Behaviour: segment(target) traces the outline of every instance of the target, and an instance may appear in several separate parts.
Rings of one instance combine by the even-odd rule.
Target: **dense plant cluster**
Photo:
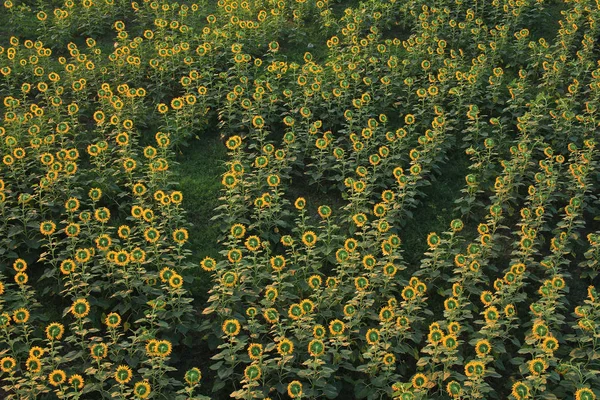
[[[600,61],[598,54],[600,3],[590,0],[550,3],[546,1],[368,0],[347,5],[325,0],[229,0],[188,2],[100,0],[30,3],[5,0],[2,8],[14,23],[27,28],[0,40],[0,393],[3,398],[152,398],[177,399],[232,398],[563,399],[591,400],[600,395],[599,350],[600,297],[597,290],[600,254],[597,110],[600,105]],[[203,256],[198,266],[189,242],[190,226],[183,194],[174,176],[180,149],[204,131],[220,136],[227,150],[220,201],[212,222],[222,228],[218,257]],[[444,232],[430,232],[418,264],[406,260],[415,253],[402,239],[419,222],[414,212],[429,205],[424,191],[444,178],[445,167],[464,158],[469,165]],[[534,33],[550,8],[562,10],[557,33],[549,36]],[[193,300],[199,285],[210,296],[204,305]]]

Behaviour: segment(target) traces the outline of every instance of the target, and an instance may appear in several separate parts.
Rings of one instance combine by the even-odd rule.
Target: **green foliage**
[[[596,287],[600,253],[597,134],[600,81],[596,43],[600,13],[594,1],[573,2],[351,1],[313,0],[186,2],[103,0],[28,2],[6,0],[0,19],[0,298],[0,373],[3,398],[132,398],[205,399],[209,398],[592,399],[599,395],[597,328],[600,309]]]

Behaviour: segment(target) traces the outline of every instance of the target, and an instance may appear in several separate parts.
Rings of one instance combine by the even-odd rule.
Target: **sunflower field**
[[[600,0],[208,0],[188,1],[142,0],[2,0],[0,10],[0,399],[463,399],[598,399],[600,390]]]

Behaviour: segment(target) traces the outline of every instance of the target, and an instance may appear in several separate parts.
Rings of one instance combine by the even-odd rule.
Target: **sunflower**
[[[183,228],[181,228],[174,230],[172,234],[173,238],[173,239],[177,244],[182,245],[188,240],[189,236],[187,229]]]
[[[303,316],[304,312],[302,308],[299,303],[293,303],[288,309],[288,316],[293,320],[297,320]]]
[[[110,237],[106,234],[101,235],[95,239],[96,246],[99,250],[106,251],[111,247],[112,241]]]
[[[345,249],[343,248],[341,248],[337,250],[335,255],[336,259],[339,263],[342,263],[347,260],[349,256],[349,252]]]
[[[528,368],[532,375],[538,376],[545,372],[548,366],[547,364],[543,359],[539,358],[535,358],[535,359],[529,361],[528,364]]]
[[[453,398],[457,398],[461,395],[462,389],[462,388],[459,382],[452,380],[454,381],[451,381],[447,384],[446,389],[447,393]]]
[[[557,289],[563,289],[565,286],[565,279],[559,276],[555,276],[552,280],[552,286]]]
[[[110,312],[106,317],[104,321],[106,325],[110,328],[117,328],[120,324],[121,322],[121,318],[119,314],[115,312]]]
[[[499,313],[498,309],[494,306],[489,306],[484,312],[484,317],[487,324],[493,324],[497,322],[499,318]]]
[[[362,261],[363,267],[367,270],[371,270],[375,267],[376,263],[376,258],[372,255],[369,254],[364,256]]]
[[[183,199],[183,194],[179,191],[175,191],[171,193],[170,198],[172,203],[178,205],[182,203]]]
[[[313,247],[316,243],[318,239],[317,235],[312,231],[307,231],[303,233],[302,237],[302,241],[306,247]]]
[[[237,263],[241,261],[242,259],[242,254],[241,250],[237,249],[230,249],[227,254],[228,260],[232,263]]]
[[[146,380],[142,381],[140,381],[135,383],[133,390],[133,394],[137,397],[135,398],[145,399],[149,396],[151,392],[151,388],[150,383]]]
[[[442,343],[445,348],[450,351],[455,350],[458,346],[458,344],[457,337],[453,335],[447,335],[442,339]]]
[[[24,272],[18,272],[15,276],[15,283],[18,285],[25,285],[29,280],[29,276]]]
[[[26,323],[29,319],[30,315],[29,311],[24,308],[18,308],[20,309],[16,309],[13,313],[13,319],[17,324]]]
[[[9,313],[5,312],[1,314],[0,315],[0,327],[5,328],[9,326],[11,322],[11,317]]]
[[[370,328],[367,332],[365,336],[368,344],[373,345],[379,342],[381,336],[379,330],[374,328]]]
[[[131,257],[129,253],[125,250],[121,250],[117,252],[116,251],[114,259],[114,263],[119,266],[125,266],[129,264],[131,260]]]
[[[280,271],[284,268],[286,264],[286,260],[284,256],[280,255],[276,256],[270,258],[270,264],[274,271]]]
[[[304,209],[306,205],[306,201],[305,198],[301,197],[300,197],[296,199],[294,203],[295,208],[299,210],[303,210]]]
[[[325,219],[331,216],[332,211],[331,207],[330,207],[326,205],[323,205],[318,207],[318,213],[321,218]]]
[[[280,355],[284,356],[293,354],[294,348],[294,344],[288,339],[284,338],[278,343],[277,347],[277,351]]]
[[[48,379],[49,383],[53,386],[59,386],[65,382],[66,380],[66,374],[63,370],[59,369],[54,370],[48,374]]]
[[[261,116],[254,116],[252,119],[252,125],[256,128],[260,129],[264,127],[265,122],[263,117]]]
[[[595,400],[596,396],[592,390],[588,388],[579,388],[575,393],[575,400]]]
[[[152,209],[148,208],[142,210],[142,217],[145,221],[150,223],[151,222],[154,220],[154,213]]]
[[[436,345],[442,342],[444,338],[444,336],[442,332],[439,328],[433,329],[432,330],[430,326],[430,331],[428,335],[428,341],[433,344]]]
[[[129,255],[130,257],[130,261],[136,263],[140,264],[144,262],[146,259],[146,252],[140,248],[138,247],[137,247],[133,249]]]
[[[194,367],[186,372],[184,376],[185,381],[191,386],[197,385],[200,381],[202,376],[201,372],[198,368]]]
[[[307,281],[310,287],[314,290],[315,290],[320,287],[322,283],[322,279],[321,276],[317,275],[313,275],[309,277]]]
[[[263,315],[265,319],[268,323],[273,324],[279,321],[279,315],[278,311],[274,308],[268,308],[264,310]]]
[[[157,105],[157,110],[160,114],[164,114],[168,112],[168,106],[165,104],[163,103],[161,103]]]
[[[385,276],[390,277],[394,277],[397,272],[397,267],[392,263],[388,263],[383,266],[383,272]]]
[[[250,251],[257,251],[261,246],[261,241],[259,237],[255,235],[251,235],[253,236],[249,236],[245,242],[245,247]]]
[[[308,347],[308,353],[312,356],[314,357],[318,357],[324,354],[325,350],[325,346],[322,340],[318,339],[314,339],[309,342]]]
[[[114,375],[114,378],[117,382],[118,383],[122,385],[126,384],[131,380],[132,376],[132,372],[131,368],[125,365],[121,365],[116,368]]]
[[[415,288],[411,287],[412,286],[408,286],[404,288],[401,293],[402,298],[406,301],[409,301],[416,297],[416,293]]]
[[[277,187],[280,183],[281,181],[279,176],[275,174],[272,174],[267,177],[267,184],[271,187]]]
[[[85,299],[77,299],[72,305],[70,309],[70,312],[77,318],[84,318],[89,314],[90,310],[90,306],[89,302]]]
[[[71,386],[77,390],[81,390],[83,388],[84,384],[84,380],[82,376],[78,374],[74,374],[69,378],[68,382]]]
[[[231,271],[226,271],[221,278],[221,283],[224,287],[228,288],[232,288],[233,287],[237,284],[238,278],[237,274],[235,272]]]
[[[183,278],[178,274],[174,273],[169,279],[169,286],[174,289],[178,289],[181,288],[184,282]]]
[[[117,231],[118,235],[121,239],[128,239],[130,235],[131,231],[131,229],[129,226],[125,225],[120,225]]]
[[[435,249],[440,243],[440,238],[434,231],[427,236],[427,243],[430,248]]]
[[[593,303],[598,298],[598,294],[595,287],[591,285],[589,287],[588,285],[587,292],[588,297]]]
[[[100,125],[100,124],[104,123],[105,119],[105,115],[103,111],[98,110],[93,113],[93,118],[96,123]]]
[[[157,351],[157,346],[159,342],[159,341],[155,339],[150,339],[147,343],[145,347],[146,352],[149,357],[154,357],[158,356]]]
[[[415,389],[419,389],[424,387],[428,384],[428,379],[425,374],[420,373],[416,373],[411,380],[412,385]]]
[[[61,262],[60,267],[61,274],[68,275],[73,272],[76,268],[76,263],[71,259],[66,259]]]
[[[388,256],[391,255],[393,250],[393,246],[386,240],[385,240],[381,242],[381,248],[383,255],[384,255]]]
[[[382,361],[385,366],[388,367],[395,365],[396,359],[395,355],[391,353],[385,353],[382,357]]]
[[[315,307],[314,302],[309,299],[305,299],[300,302],[300,306],[305,314],[308,314],[313,312],[314,308]]]
[[[40,225],[40,233],[43,235],[47,236],[51,235],[55,232],[56,228],[56,224],[54,222],[50,221],[43,221]]]
[[[365,290],[369,287],[369,282],[368,278],[361,276],[354,278],[354,283],[355,287],[358,292],[361,292]]]
[[[489,341],[484,339],[480,339],[475,345],[475,350],[478,357],[481,358],[487,355],[491,352],[492,348],[492,347]]]
[[[346,328],[345,323],[338,319],[334,319],[336,320],[331,321],[329,325],[329,331],[332,336],[339,336],[343,334]]]
[[[160,232],[155,228],[147,228],[144,232],[144,239],[150,243],[156,243],[160,238]]]
[[[175,272],[169,268],[168,267],[163,267],[159,273],[159,276],[161,280],[163,283],[167,283],[170,278],[172,277]]]
[[[350,253],[352,253],[358,246],[358,242],[356,239],[350,238],[348,240],[347,238],[344,244],[344,248]]]
[[[92,254],[90,250],[86,248],[79,248],[75,250],[75,258],[78,263],[82,264],[90,260]]]
[[[451,229],[455,232],[458,232],[462,230],[464,226],[464,223],[459,219],[455,219],[451,221],[450,225]]]
[[[553,336],[549,336],[545,338],[544,338],[542,342],[541,347],[545,352],[550,353],[551,353],[557,350],[559,346],[558,340],[554,337]]]
[[[80,234],[81,230],[79,224],[74,223],[70,223],[65,227],[64,231],[67,236],[72,238],[76,237]]]
[[[489,291],[483,291],[480,296],[480,299],[485,306],[490,306],[492,303],[494,299],[494,298],[493,294]]]
[[[41,371],[42,364],[40,359],[36,357],[31,356],[26,360],[25,364],[28,371],[32,373],[37,373]]]
[[[363,213],[359,213],[354,215],[353,215],[352,219],[356,225],[357,227],[361,227],[365,225],[365,224],[368,220],[366,215]]]
[[[366,186],[365,182],[362,180],[357,180],[353,182],[352,186],[355,192],[357,193],[361,193],[365,190]]]
[[[548,326],[542,322],[537,322],[533,325],[532,330],[533,336],[537,339],[542,339],[548,336],[550,332]]]
[[[224,321],[222,328],[223,333],[227,336],[234,337],[238,335],[240,331],[241,327],[239,322],[235,319],[229,319]]]
[[[245,368],[244,373],[245,379],[248,381],[254,381],[258,380],[262,376],[262,372],[261,368],[257,365],[253,364]]]
[[[94,214],[96,220],[102,223],[105,223],[109,221],[111,215],[109,210],[105,207],[101,207],[96,210]]]
[[[216,267],[216,260],[212,258],[207,256],[200,263],[201,268],[206,271],[214,271]]]
[[[450,297],[444,301],[444,310],[446,311],[450,311],[455,310],[460,307],[460,304],[457,298],[453,297]]]
[[[124,170],[129,173],[133,171],[136,167],[137,166],[137,162],[133,159],[132,158],[128,158],[124,160],[123,159],[122,165]]]
[[[228,172],[223,175],[222,179],[222,183],[225,187],[229,189],[233,189],[237,184],[238,182],[237,178],[234,173]]]
[[[530,389],[526,382],[518,381],[513,384],[511,393],[517,400],[521,400],[529,398],[530,394]]]
[[[117,134],[115,138],[116,144],[123,147],[128,145],[129,143],[129,136],[126,132],[122,132],[118,134]]]
[[[171,354],[172,350],[172,345],[170,341],[166,340],[161,340],[156,343],[155,352],[155,354],[160,357],[167,357]]]
[[[36,358],[40,358],[44,355],[45,351],[44,349],[38,346],[33,346],[29,351],[29,356],[32,357]]]
[[[248,346],[248,350],[247,351],[248,355],[251,360],[259,360],[261,357],[263,353],[263,347],[261,344],[257,343],[253,343]]]
[[[302,383],[296,380],[295,380],[291,382],[290,382],[287,387],[287,392],[290,398],[295,399],[295,398],[299,398],[302,396],[303,392],[303,388]]]
[[[55,322],[49,324],[46,328],[45,332],[48,339],[49,340],[53,341],[54,340],[60,340],[62,337],[64,333],[64,327],[61,323]]]
[[[14,164],[15,160],[9,153],[2,158],[2,162],[7,166],[10,166]]]
[[[0,359],[0,370],[3,372],[7,373],[12,371],[16,366],[16,360],[12,357],[7,356]]]

